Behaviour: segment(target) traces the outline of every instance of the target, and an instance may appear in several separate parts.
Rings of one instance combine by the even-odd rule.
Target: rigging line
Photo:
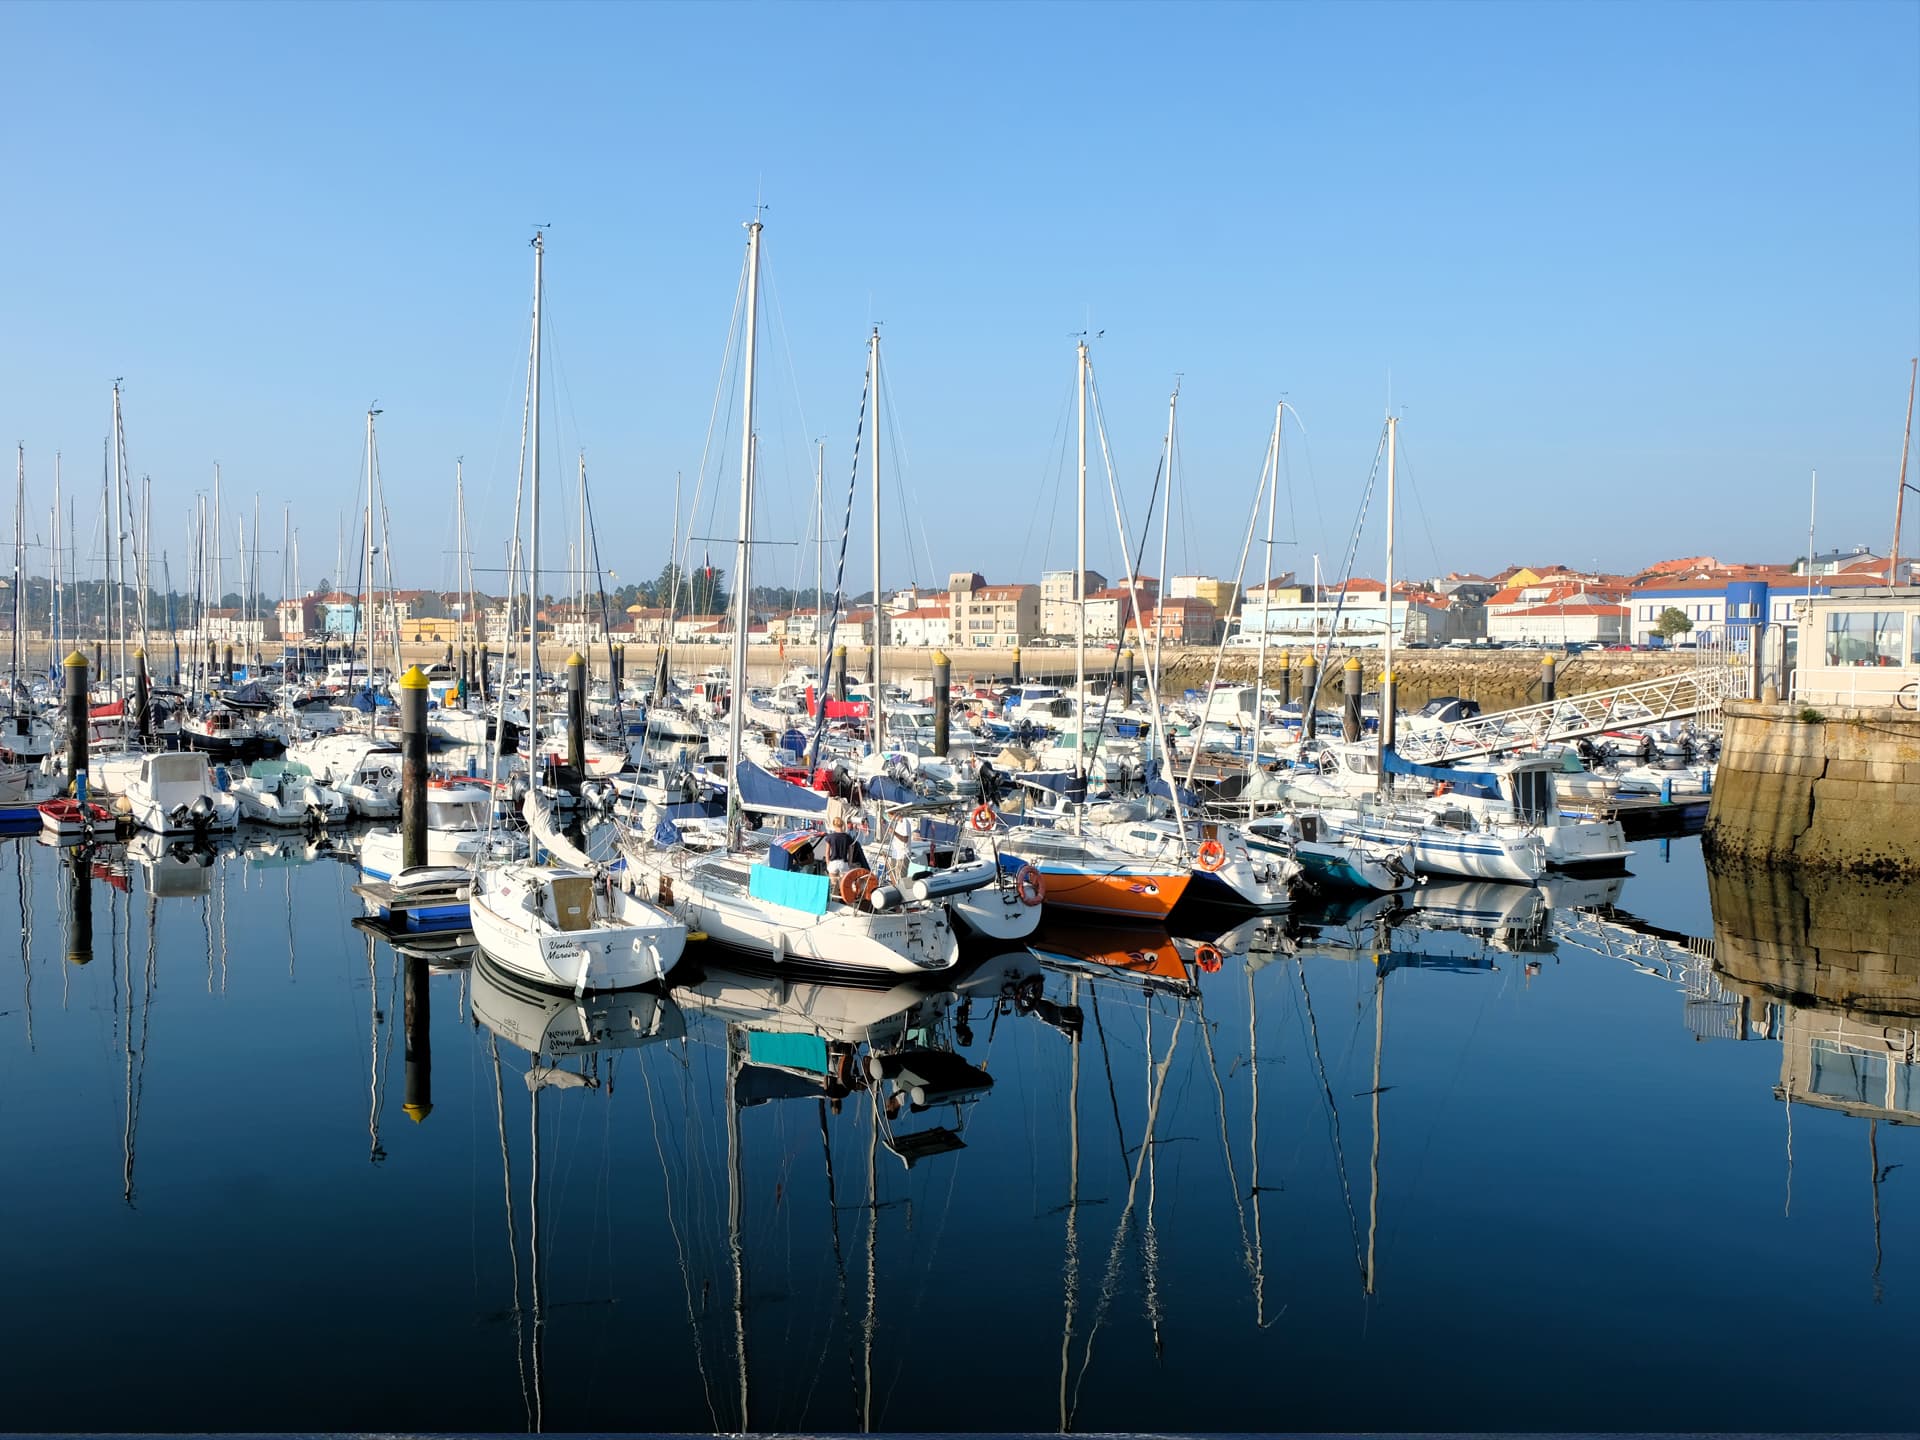
[[[908,553],[909,577],[918,589],[912,552],[911,539],[917,522],[922,555],[928,566],[927,574],[930,585],[940,573],[934,564],[926,526],[927,507],[911,507],[908,480],[913,465],[901,435],[899,404],[888,371],[883,371],[881,379],[889,437],[894,448],[895,462],[892,473],[902,518],[902,531],[909,536]]]
[[[722,394],[731,395],[731,363],[735,343],[740,327],[748,276],[748,261],[743,259],[737,282],[733,308],[716,382],[696,477],[696,488],[688,509],[688,538],[671,572],[676,582],[690,556],[692,517],[696,515],[705,484],[708,461],[712,455],[715,430],[721,411]]]
[[[863,384],[854,440],[853,458],[841,533],[837,564],[833,611],[830,622],[825,652],[831,662],[844,603],[844,580],[854,498],[858,486],[861,454],[871,381],[870,375]],[[822,676],[818,685],[819,696],[813,737],[808,754],[809,769],[818,765],[827,724],[827,677]]]
[[[1348,593],[1346,583],[1352,579],[1352,569],[1377,479],[1381,460],[1386,448],[1386,428],[1383,424],[1380,439],[1349,538],[1342,569],[1340,597],[1330,618],[1326,653],[1331,653],[1332,637],[1338,633],[1339,623]],[[1325,677],[1317,672],[1329,668],[1323,664],[1317,666],[1313,692],[1307,699],[1304,714],[1316,709],[1318,696],[1324,687]],[[1388,607],[1388,623],[1391,624],[1391,603]]]
[[[1027,557],[1033,540],[1034,530],[1041,516],[1045,515],[1047,527],[1038,559],[1043,572],[1050,554],[1054,528],[1064,490],[1068,419],[1073,410],[1077,381],[1067,386],[1057,418],[1053,443],[1054,459],[1052,467],[1050,497],[1044,505],[1030,508],[1027,535],[1023,540],[1015,573],[1028,573]],[[1040,489],[1046,494],[1047,480],[1044,470]]]
[[[1276,437],[1270,433],[1262,454],[1261,478],[1250,508],[1247,528],[1235,573],[1235,596],[1244,596],[1244,570],[1258,525],[1260,507],[1266,493],[1268,460],[1274,450]],[[1211,695],[1218,684],[1225,656],[1227,635],[1223,626],[1219,645],[1215,647],[1214,662],[1205,693]],[[1196,743],[1190,756],[1183,785],[1193,787],[1201,745]],[[1270,601],[1263,589],[1262,623],[1264,627]],[[1260,699],[1256,696],[1256,707]]]
[[[1441,574],[1437,545],[1423,497],[1411,470],[1409,451],[1405,440],[1402,436],[1398,442],[1397,467],[1400,477],[1405,479],[1413,495],[1429,544],[1435,575]]]

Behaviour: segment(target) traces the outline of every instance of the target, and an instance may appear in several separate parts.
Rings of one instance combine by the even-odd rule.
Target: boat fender
[[[1199,847],[1196,864],[1201,870],[1211,873],[1220,870],[1226,862],[1226,851],[1218,839],[1208,839]]]
[[[1031,865],[1026,865],[1017,873],[1015,883],[1021,902],[1028,907],[1033,907],[1041,904],[1045,898],[1046,888],[1044,877],[1038,869]]]
[[[917,902],[925,902],[929,897],[929,890],[925,880],[917,880],[912,882],[908,890],[911,899]]]
[[[777,965],[785,962],[788,955],[788,938],[785,931],[775,931],[770,938],[771,957],[773,962]]]
[[[900,890],[889,885],[876,888],[872,893],[870,900],[872,910],[877,913],[886,911],[899,904],[902,898]]]

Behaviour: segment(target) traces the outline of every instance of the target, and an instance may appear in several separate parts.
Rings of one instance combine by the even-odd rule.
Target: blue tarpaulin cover
[[[826,876],[776,870],[767,865],[755,864],[750,869],[749,892],[754,898],[776,905],[814,915],[825,915],[829,897],[829,881]]]
[[[824,794],[783,780],[750,761],[742,759],[736,771],[741,808],[758,812],[779,813],[804,816],[825,815],[829,798]]]
[[[1453,768],[1422,765],[1407,760],[1390,747],[1383,752],[1382,759],[1383,767],[1388,773],[1409,775],[1449,784],[1460,794],[1497,801],[1502,798],[1497,777],[1489,773],[1458,770]]]

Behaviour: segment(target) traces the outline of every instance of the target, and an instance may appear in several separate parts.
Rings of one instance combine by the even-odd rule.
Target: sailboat
[[[1048,905],[1125,919],[1164,922],[1193,880],[1193,861],[1185,856],[1184,824],[1176,824],[1176,855],[1169,861],[1158,838],[1146,854],[1134,854],[1085,829],[1084,818],[1076,812],[1069,827],[1016,826],[998,845],[1002,865],[1030,866],[1039,873]],[[1077,345],[1078,433],[1077,470],[1078,499],[1076,595],[1076,718],[1086,706],[1086,524],[1087,406],[1090,377],[1088,348],[1083,338]],[[1083,755],[1085,725],[1075,718],[1072,752],[1077,781],[1083,794],[1087,776]]]
[[[736,551],[731,698],[728,710],[728,809],[724,845],[693,855],[666,836],[623,833],[621,846],[643,891],[712,939],[777,964],[799,963],[841,970],[910,974],[948,969],[958,961],[960,949],[944,904],[912,889],[883,884],[866,868],[851,869],[835,883],[826,874],[788,868],[789,851],[746,848],[741,790],[750,764],[743,756],[752,565],[756,436],[754,426],[755,354],[762,224],[757,218],[748,225],[740,522]]]
[[[537,852],[528,860],[478,866],[471,892],[470,913],[476,940],[485,956],[522,980],[575,992],[621,989],[662,980],[682,955],[688,928],[660,907],[620,886],[598,867],[545,860]],[[538,597],[540,468],[540,324],[544,246],[542,233],[534,236],[535,276],[530,389],[530,541],[528,554],[530,610],[528,649],[530,719],[537,720],[539,617]]]

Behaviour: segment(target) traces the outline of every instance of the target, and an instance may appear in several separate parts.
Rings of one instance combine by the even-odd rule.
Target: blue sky
[[[273,545],[290,501],[306,583],[332,570],[337,526],[354,501],[364,408],[375,398],[401,583],[450,580],[453,459],[465,455],[473,530],[494,556],[510,525],[535,222],[549,222],[549,476],[587,450],[605,563],[625,577],[655,574],[666,557],[675,473],[698,471],[752,205],[764,197],[771,293],[761,372],[762,529],[797,539],[811,495],[811,435],[825,435],[836,491],[846,478],[868,326],[883,321],[912,544],[893,512],[889,581],[975,568],[1000,581],[1071,562],[1072,503],[1061,461],[1076,333],[1090,326],[1114,455],[1131,514],[1145,509],[1173,377],[1181,374],[1186,494],[1168,568],[1232,572],[1276,399],[1284,394],[1308,430],[1289,441],[1288,568],[1342,551],[1390,392],[1406,438],[1401,569],[1414,573],[1547,561],[1631,569],[1669,554],[1791,559],[1805,542],[1808,470],[1821,470],[1820,544],[1887,543],[1909,356],[1920,352],[1920,5],[1791,5],[434,5],[0,6],[11,98],[0,139],[6,292],[0,315],[0,420],[25,446],[41,534],[57,448],[70,483],[95,487],[113,377],[125,376],[130,466],[154,477],[155,539],[180,572],[187,516],[216,459],[241,506],[260,493]],[[731,535],[737,437],[708,462],[727,490],[697,534]],[[1093,563],[1117,569],[1111,519],[1095,529]],[[760,578],[791,580],[796,552],[768,550]],[[572,496],[552,496],[548,533],[572,527]],[[1360,570],[1379,573],[1379,525],[1362,540]]]

